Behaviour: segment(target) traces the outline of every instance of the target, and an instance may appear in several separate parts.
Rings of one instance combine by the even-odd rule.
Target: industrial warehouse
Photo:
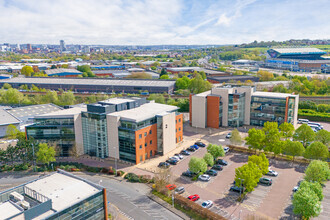
[[[26,85],[31,88],[33,84],[34,85],[40,88],[55,90],[61,89],[66,90],[70,90],[76,92],[84,92],[95,93],[99,92],[110,93],[138,93],[142,91],[147,91],[150,93],[166,93],[171,94],[174,92],[175,84],[175,80],[165,80],[127,79],[95,79],[87,78],[89,79],[79,78],[39,78],[35,77],[31,78],[24,78],[14,77],[16,78],[6,79],[0,80],[0,88],[6,83],[10,84],[14,88],[18,88],[23,85]]]

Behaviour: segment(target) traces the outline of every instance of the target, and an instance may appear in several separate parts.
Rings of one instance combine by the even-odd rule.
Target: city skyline
[[[95,2],[87,0],[79,1],[24,1],[16,0],[12,1],[0,0],[0,24],[2,28],[0,32],[3,42],[23,44],[27,43],[38,44],[59,44],[59,40],[64,40],[66,44],[105,45],[196,45],[218,44],[216,45],[247,43],[254,41],[279,41],[291,39],[326,39],[330,37],[330,25],[326,18],[327,12],[330,8],[326,0],[319,0],[318,4],[306,0],[296,1],[281,0],[274,2],[262,0],[244,0],[215,2],[211,1],[206,2],[177,0],[163,1],[134,1],[133,5],[131,1],[99,1]]]

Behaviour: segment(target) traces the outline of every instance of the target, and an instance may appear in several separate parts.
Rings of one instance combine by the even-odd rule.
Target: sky
[[[329,18],[330,6],[330,0],[0,0],[0,43],[24,43],[59,44],[59,40],[63,39],[68,44],[84,44],[123,45],[151,45],[172,44],[185,45],[198,44],[202,45],[211,44],[233,44],[248,43],[254,41],[280,41],[292,39],[330,39],[330,22]]]

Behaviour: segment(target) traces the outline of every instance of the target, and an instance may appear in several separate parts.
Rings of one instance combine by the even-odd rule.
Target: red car
[[[176,185],[174,184],[170,184],[165,187],[170,190],[174,190],[176,187]]]
[[[200,199],[199,195],[197,194],[193,195],[192,195],[187,198],[192,201],[196,201]]]

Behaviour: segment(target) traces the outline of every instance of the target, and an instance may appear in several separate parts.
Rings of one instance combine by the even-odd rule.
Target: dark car
[[[182,150],[181,153],[183,155],[188,155],[186,156],[190,155],[190,152],[186,150]]]
[[[218,172],[216,170],[210,169],[209,171],[208,169],[205,173],[211,176],[217,176]]]
[[[215,164],[212,168],[214,170],[219,170],[219,171],[223,170],[223,166],[219,164]]]
[[[160,162],[158,166],[158,167],[163,168],[167,168],[171,165],[169,163],[165,162]]]
[[[195,142],[195,146],[196,145],[200,147],[206,147],[206,145],[204,143],[200,142]]]
[[[172,165],[176,165],[178,162],[179,161],[172,159],[168,159],[170,160],[166,160],[166,162]]]
[[[230,192],[231,191],[242,193],[244,192],[244,189],[241,187],[233,186],[230,188]]]
[[[192,149],[192,147],[196,150],[200,149],[199,148],[199,146],[195,145],[190,146]]]
[[[272,185],[272,179],[264,177],[263,177],[259,179],[259,183],[267,185]]]
[[[188,151],[195,152],[197,150],[195,148],[191,146],[192,147],[187,148]]]
[[[216,162],[216,164],[221,164],[219,165],[227,166],[228,164],[228,162],[222,159],[218,159]]]
[[[195,174],[192,172],[188,170],[188,171],[183,172],[182,175],[183,176],[192,177],[196,175],[197,174]]]

